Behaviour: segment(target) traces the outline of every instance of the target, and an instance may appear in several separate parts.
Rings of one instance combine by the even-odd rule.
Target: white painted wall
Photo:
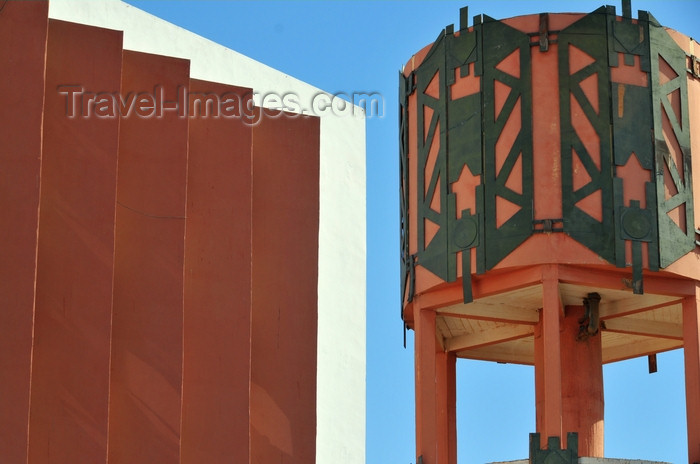
[[[363,464],[365,459],[366,349],[366,232],[365,120],[363,116],[338,116],[326,111],[321,116],[320,157],[320,220],[319,243],[317,417],[317,464]],[[294,92],[306,107],[321,90],[218,44],[117,0],[51,0],[49,10],[51,18],[124,31],[124,49],[189,59],[193,78],[252,88],[261,94]]]

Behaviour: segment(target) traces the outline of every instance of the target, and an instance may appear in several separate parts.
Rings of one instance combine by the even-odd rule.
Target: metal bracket
[[[404,90],[406,98],[407,97],[414,93],[416,89],[416,80],[415,71],[411,71],[409,75],[404,78],[405,80],[405,85]]]
[[[560,232],[564,232],[563,223],[563,218],[559,218],[555,219],[532,220],[533,227],[532,232],[535,233],[545,233]],[[555,224],[560,224],[556,227]]]
[[[597,293],[589,293],[587,297],[583,299],[583,305],[585,309],[584,316],[579,321],[580,326],[577,338],[578,341],[584,341],[593,336],[597,335],[600,329],[599,308],[599,303],[601,299],[600,295]]]
[[[408,301],[411,303],[415,294],[415,274],[416,254],[411,254],[409,262],[409,284]]]
[[[483,220],[479,221],[479,214],[472,214],[470,209],[462,210],[462,216],[454,225],[452,238],[454,246],[462,252],[462,273],[463,301],[465,304],[473,302],[473,296],[471,275],[472,271],[471,264],[471,249],[479,246],[480,226]]]
[[[695,230],[695,233],[698,238],[700,238],[700,228]],[[700,240],[698,239],[696,239],[695,242],[696,246],[700,247]]]
[[[656,217],[652,209],[648,208],[640,208],[640,200],[631,200],[629,208],[622,206],[622,199],[617,197],[622,194],[620,192],[616,197],[616,219],[619,224],[617,245],[619,249],[617,253],[617,267],[625,267],[625,254],[624,245],[625,241],[631,241],[632,247],[632,264],[633,272],[632,287],[635,294],[643,294],[642,270],[643,264],[642,259],[642,242],[648,242],[649,270],[658,270],[658,237]],[[652,197],[654,185],[647,182],[647,200],[649,204],[655,205]],[[615,190],[621,192],[621,179],[615,179],[618,186]]]
[[[548,13],[541,13],[539,17],[539,42],[540,52],[544,52],[548,51],[549,47],[548,17]]]
[[[658,371],[657,364],[657,357],[656,352],[652,354],[648,355],[648,368],[649,374],[655,373]]]
[[[549,49],[549,45],[558,43],[557,39],[549,38],[552,36],[559,34],[561,30],[549,30],[549,13],[540,13],[539,18],[539,28],[537,33],[528,33],[527,35],[531,38],[537,38],[536,42],[530,42],[531,47],[539,46],[541,52],[547,52]]]
[[[695,79],[700,79],[700,58],[694,55],[686,54],[686,55],[690,60],[690,67],[685,70],[692,75]]]

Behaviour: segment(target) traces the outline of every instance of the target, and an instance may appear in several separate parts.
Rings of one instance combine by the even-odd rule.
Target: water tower
[[[424,464],[456,464],[455,361],[460,358],[535,365],[536,435],[531,436],[531,461],[578,462],[578,457],[603,457],[603,364],[646,355],[653,370],[656,352],[684,348],[689,462],[700,462],[700,248],[698,238],[700,183],[700,44],[684,35],[662,27],[652,15],[641,10],[634,19],[629,1],[623,1],[622,16],[612,7],[602,7],[589,14],[537,14],[500,20],[478,15],[469,27],[467,9],[461,9],[459,31],[449,25],[436,40],[411,57],[400,76],[402,316],[407,327],[415,331],[417,459]]]

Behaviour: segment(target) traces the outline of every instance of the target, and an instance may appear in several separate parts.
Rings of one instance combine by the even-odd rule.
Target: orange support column
[[[416,455],[423,458],[423,464],[454,464],[456,460],[456,440],[450,442],[450,437],[456,438],[454,372],[456,359],[453,354],[444,352],[437,340],[436,323],[436,313],[431,310],[422,310],[418,299],[414,299],[415,341],[416,403]]]
[[[122,118],[119,142],[119,169],[117,197],[111,390],[110,395],[109,464],[180,464],[180,446],[182,367],[184,242],[186,203],[188,120],[172,109],[158,114],[158,105],[149,100],[149,95],[162,91],[166,102],[176,102],[179,93],[189,85],[189,61],[128,51],[123,51],[122,92],[123,96],[142,94],[144,99],[132,113]]]
[[[318,299],[319,164],[320,122],[319,118],[281,114],[267,114],[265,110],[260,120],[253,128],[253,187],[252,333],[250,412],[251,435],[250,442],[251,462],[291,464],[315,463],[316,450],[316,379]]]
[[[559,294],[558,281],[558,271],[555,265],[543,266],[542,288],[543,294],[543,306],[540,312],[540,320],[537,332],[539,336],[535,338],[535,365],[537,424],[537,430],[541,437],[541,445],[546,446],[548,437],[562,437],[562,385],[560,332],[561,328],[562,308]]]
[[[27,459],[28,418],[35,287],[39,185],[41,152],[45,57],[48,19],[48,2],[5,2],[0,17],[0,62],[7,64],[0,76],[0,132],[0,241],[0,299],[2,306],[0,313],[0,455],[7,463],[24,463]]]
[[[454,352],[446,353],[446,387],[447,393],[446,402],[447,414],[446,418],[447,424],[447,432],[449,448],[448,451],[448,464],[457,464],[457,434],[456,411],[456,355]]]
[[[413,302],[414,314],[415,333],[414,350],[415,365],[416,423],[416,453],[417,459],[422,457],[424,464],[437,464],[437,437],[436,424],[437,404],[436,399],[437,389],[435,371],[437,346],[436,339],[436,315],[433,311],[421,309],[419,299],[415,297]]]
[[[603,457],[604,449],[604,403],[602,357],[602,333],[586,337],[579,337],[580,321],[584,315],[584,306],[566,306],[561,336],[562,388],[562,403],[563,417],[562,430],[565,434],[569,432],[578,432],[578,456],[593,457]]]
[[[438,351],[436,354],[436,383],[438,390],[438,394],[437,433],[438,437],[445,437],[447,438],[438,442],[438,462],[448,464],[456,464],[457,449],[456,442],[456,358],[455,354],[450,352]],[[441,392],[444,388],[444,394]]]
[[[88,93],[118,91],[120,87],[122,32],[53,20],[49,20],[43,129],[41,189],[36,288],[36,298],[28,458],[28,463],[65,462],[105,463],[107,451],[108,410],[114,250],[114,233],[119,119],[115,117],[97,117],[87,95],[78,96],[64,93],[66,84],[78,84]]]
[[[682,301],[683,319],[683,328],[685,371],[686,408],[687,420],[688,448],[688,463],[700,462],[700,332],[700,284],[696,283],[696,297],[687,297]]]
[[[211,107],[210,115],[198,114],[189,121],[189,141],[185,254],[183,397],[181,461],[185,463],[212,463],[249,462],[249,404],[251,332],[251,155],[252,129],[239,118],[216,113],[221,108]],[[190,80],[190,95],[198,99],[207,94],[215,96],[223,104],[224,98],[241,99],[251,90],[196,80]]]

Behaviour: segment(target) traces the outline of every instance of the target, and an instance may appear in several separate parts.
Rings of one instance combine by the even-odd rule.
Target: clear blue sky
[[[129,0],[131,4],[329,92],[378,91],[386,102],[384,117],[367,119],[367,252],[367,464],[407,464],[415,462],[412,331],[408,333],[408,346],[404,350],[399,308],[397,72],[415,51],[432,42],[446,25],[459,22],[459,8],[468,5],[470,15],[487,14],[497,19],[540,12],[589,12],[606,3],[595,1],[466,0],[462,2],[394,1],[281,2]],[[678,350],[658,355],[659,372],[649,375],[646,357],[605,366],[606,456],[683,463],[687,460],[682,351]],[[529,433],[534,431],[534,371],[531,367],[458,360],[458,463],[467,464],[527,458]],[[691,36],[700,36],[700,0],[632,1],[632,8],[650,11],[661,23]],[[609,1],[621,12],[621,1]]]

